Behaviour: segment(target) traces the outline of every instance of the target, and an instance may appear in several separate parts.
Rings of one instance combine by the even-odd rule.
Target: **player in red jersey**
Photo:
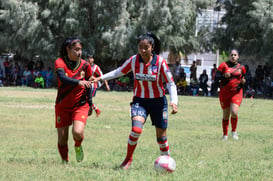
[[[122,66],[104,75],[92,80],[95,82],[102,80],[108,80],[120,77],[132,71],[134,76],[134,96],[131,105],[131,113],[132,127],[127,146],[127,155],[120,167],[124,169],[128,169],[133,160],[133,153],[137,145],[138,140],[142,132],[142,130],[148,116],[150,116],[152,123],[156,128],[156,132],[157,142],[160,149],[161,155],[170,155],[167,137],[168,113],[168,107],[167,100],[165,96],[165,90],[163,86],[163,80],[165,80],[170,96],[170,105],[172,108],[172,114],[177,114],[177,102],[178,102],[176,86],[169,68],[165,59],[158,55],[160,51],[160,42],[154,34],[150,33],[147,33],[139,36],[137,41],[138,49],[138,54],[133,56],[127,60],[125,62]]]
[[[233,49],[229,55],[229,61],[221,63],[217,69],[216,78],[216,82],[220,82],[220,91],[219,98],[223,113],[222,125],[223,129],[223,135],[222,140],[228,140],[228,135],[229,119],[230,119],[232,130],[232,136],[234,140],[238,140],[238,136],[236,131],[238,120],[238,112],[243,96],[243,90],[242,88],[245,83],[245,76],[246,70],[244,66],[238,63],[239,56],[237,50]]]
[[[100,68],[97,64],[94,63],[95,60],[93,55],[89,54],[87,57],[87,61],[90,63],[92,71],[92,77],[99,77],[103,75],[103,74]],[[95,97],[98,86],[99,87],[97,82],[93,83],[92,84],[92,97]],[[100,115],[101,111],[94,103],[93,101],[92,108],[96,113],[97,118]],[[104,82],[107,90],[110,91],[110,90],[107,80],[104,81]]]
[[[58,136],[58,149],[62,159],[64,162],[68,162],[68,138],[69,126],[73,124],[72,131],[73,137],[75,144],[76,158],[78,162],[82,161],[84,156],[82,146],[81,144],[83,140],[84,136],[84,129],[90,108],[92,104],[91,88],[92,82],[88,81],[92,74],[91,68],[90,64],[81,58],[82,52],[82,44],[80,40],[74,37],[67,37],[63,43],[60,52],[60,57],[55,62],[55,71],[57,75],[58,86],[58,90],[55,107],[55,111],[56,125]]]

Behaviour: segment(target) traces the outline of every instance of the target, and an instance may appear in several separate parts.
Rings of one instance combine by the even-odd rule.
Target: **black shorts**
[[[152,98],[148,99],[136,97],[133,98],[133,102],[131,104],[131,118],[135,117],[136,116],[140,116],[145,118],[145,123],[147,118],[150,114],[151,122],[152,120],[152,125],[154,125],[158,128],[166,129],[168,125],[168,105],[166,97],[164,96],[165,97],[156,98]]]

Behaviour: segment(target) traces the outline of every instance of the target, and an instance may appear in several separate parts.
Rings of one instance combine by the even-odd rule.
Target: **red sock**
[[[167,138],[168,137],[164,136],[160,138],[157,138],[157,141],[160,149],[161,155],[170,155],[169,151],[169,147],[168,143]]]
[[[229,120],[224,120],[223,118],[222,123],[223,131],[223,135],[227,136],[228,134]]]
[[[234,117],[236,118],[231,117],[231,122],[232,132],[236,132],[237,125],[238,121],[238,116]]]
[[[97,111],[98,107],[94,104],[92,104],[92,106],[93,110]]]
[[[60,145],[58,142],[58,150],[62,159],[63,160],[68,161],[68,145],[67,144],[65,145]]]
[[[74,138],[73,138],[75,143],[74,146],[76,147],[80,147],[82,142],[84,138],[84,135],[80,141],[79,139],[79,141]]]
[[[137,145],[138,138],[139,138],[142,131],[142,129],[138,127],[132,127],[131,133],[130,133],[128,141],[127,149],[127,153],[126,158],[132,158],[133,156],[134,151]]]

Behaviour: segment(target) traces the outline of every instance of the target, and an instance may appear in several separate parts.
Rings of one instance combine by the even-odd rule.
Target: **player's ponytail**
[[[158,54],[160,53],[161,45],[160,41],[157,37],[156,35],[151,32],[146,32],[148,33],[143,34],[138,37],[137,42],[138,43],[143,40],[145,39],[149,41],[149,42],[152,46],[153,50],[153,53]]]

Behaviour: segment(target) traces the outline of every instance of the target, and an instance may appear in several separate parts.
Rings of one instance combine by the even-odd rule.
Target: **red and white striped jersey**
[[[165,90],[163,86],[163,79],[164,79],[166,83],[174,82],[172,75],[167,64],[166,60],[162,57],[158,55],[154,54],[153,58],[151,62],[147,64],[144,63],[140,55],[138,53],[127,60],[126,60],[124,64],[120,67],[120,71],[124,74],[126,74],[132,71],[134,76],[134,96],[142,98],[154,98],[163,97],[165,94]]]
[[[95,64],[92,64],[91,67],[92,72],[92,76],[97,77],[99,77],[103,75],[103,74],[99,66]],[[98,88],[98,83],[92,83],[92,87],[94,88]]]

